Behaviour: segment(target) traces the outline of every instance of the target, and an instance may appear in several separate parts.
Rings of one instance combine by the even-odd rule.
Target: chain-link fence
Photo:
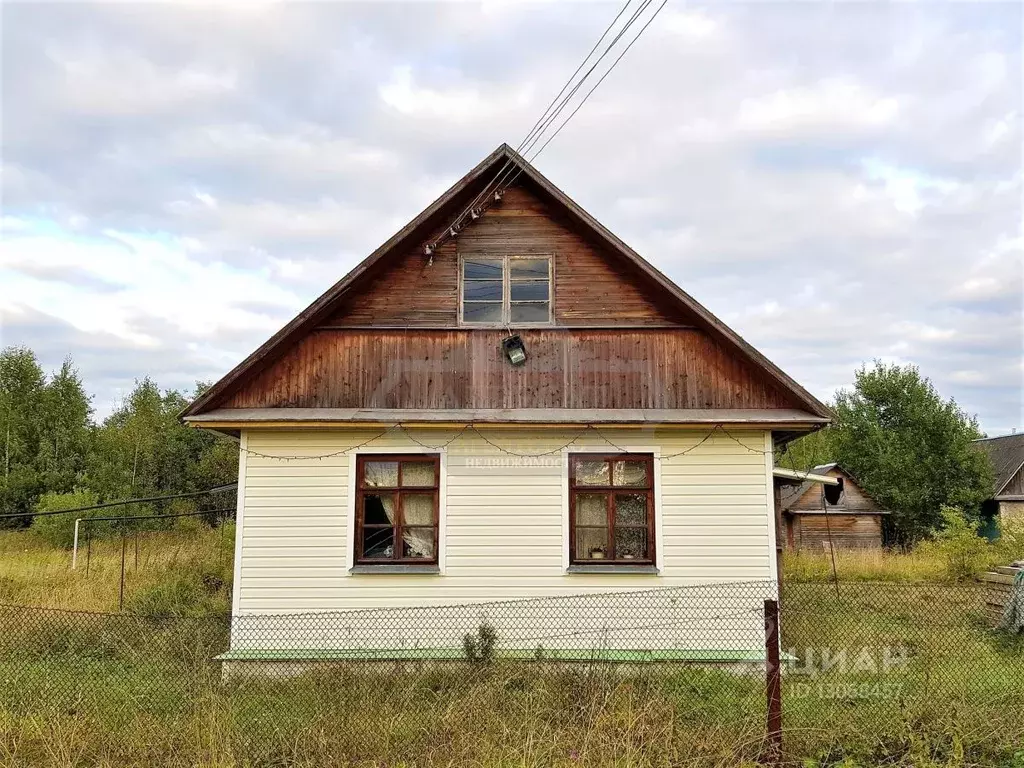
[[[199,765],[224,766],[373,765],[739,765],[770,761],[768,696],[773,627],[765,622],[766,602],[778,596],[774,582],[748,582],[499,602],[283,615],[172,617],[96,614],[11,606],[0,607],[0,759],[3,765]],[[781,595],[781,707],[784,763],[811,765],[941,764],[1017,765],[1024,757],[1024,637],[991,625],[982,586],[786,584]]]

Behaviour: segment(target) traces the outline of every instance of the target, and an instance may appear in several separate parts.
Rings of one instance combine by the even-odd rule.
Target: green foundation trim
[[[539,652],[534,649],[508,649],[496,651],[494,656],[499,659],[584,662],[595,661],[620,662],[690,662],[723,663],[765,662],[764,650],[710,649],[658,649],[648,650],[614,649],[587,650],[577,649],[544,649]],[[394,649],[233,649],[214,658],[220,661],[407,661],[432,660],[466,660],[462,648],[398,648]],[[789,654],[782,655],[785,660]]]

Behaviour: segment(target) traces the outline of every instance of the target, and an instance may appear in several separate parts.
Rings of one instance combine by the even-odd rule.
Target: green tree
[[[134,389],[96,431],[95,448],[89,469],[87,486],[96,490],[107,500],[188,493],[232,482],[237,479],[237,445],[222,436],[184,426],[177,417],[191,398],[176,390],[161,391],[154,381],[147,378],[136,382]],[[213,500],[218,506],[229,507],[233,502],[226,498]],[[157,506],[146,510],[159,513],[165,508]]]
[[[43,389],[40,412],[39,468],[42,474],[42,483],[48,493],[68,493],[82,480],[90,446],[90,418],[92,413],[91,398],[85,391],[80,377],[70,359],[66,359],[58,372],[54,374]]]
[[[95,447],[90,464],[87,485],[108,500],[156,495],[161,489],[158,475],[159,451],[167,426],[162,409],[162,396],[155,382],[148,378],[137,380],[132,391],[96,431]]]
[[[178,419],[178,415],[190,402],[207,388],[207,384],[199,383],[189,396],[170,389],[164,395],[164,412],[172,428],[168,430],[163,462],[162,474],[171,479],[176,492],[191,492],[237,481],[238,465],[238,446],[234,441],[216,433],[184,426]]]
[[[776,459],[777,466],[800,471],[806,471],[816,466],[834,461],[835,452],[832,439],[832,431],[829,427],[815,432],[811,433],[790,443],[782,453]]]
[[[37,516],[33,518],[32,529],[53,546],[67,549],[72,547],[74,539],[74,524],[76,518],[89,518],[111,516],[111,510],[99,509],[75,513]],[[35,512],[45,512],[70,510],[97,505],[100,501],[94,492],[81,488],[69,493],[45,493],[39,499]],[[109,535],[111,528],[109,521],[88,524],[79,535],[97,537]]]
[[[945,506],[959,508],[971,520],[977,520],[981,504],[991,489],[991,469],[984,455],[972,448],[971,441],[981,436],[976,419],[963,412],[953,399],[943,400],[932,384],[915,366],[889,365],[876,361],[872,368],[863,367],[856,372],[853,390],[838,392],[833,406],[837,418],[827,437],[834,454],[833,459],[854,475],[881,505],[893,512],[894,531],[900,540],[909,544],[945,527],[942,510]]]
[[[45,380],[43,372],[34,353],[26,347],[8,347],[0,351],[0,438],[2,445],[0,456],[0,509],[4,513],[30,513],[44,485],[38,466],[40,440],[40,422]],[[32,521],[27,518],[0,521],[8,527],[24,527]]]

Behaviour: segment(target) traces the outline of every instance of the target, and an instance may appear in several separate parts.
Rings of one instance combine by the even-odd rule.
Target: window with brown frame
[[[440,463],[438,455],[419,454],[415,455],[361,455],[357,456],[355,563],[360,564],[438,564],[439,478]]]
[[[569,488],[570,564],[654,565],[655,548],[653,454],[571,454],[569,458]]]

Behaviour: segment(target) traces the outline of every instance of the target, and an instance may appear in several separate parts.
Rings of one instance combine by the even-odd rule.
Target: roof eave
[[[189,426],[222,430],[284,428],[329,428],[390,425],[423,426],[433,427],[472,424],[521,426],[638,425],[694,426],[701,427],[720,425],[724,427],[797,430],[809,431],[821,425],[822,418],[800,411],[781,408],[776,412],[766,409],[704,409],[682,410],[660,409],[440,409],[433,410],[391,409],[366,409],[269,408],[265,409],[220,409],[206,413],[182,417]]]

